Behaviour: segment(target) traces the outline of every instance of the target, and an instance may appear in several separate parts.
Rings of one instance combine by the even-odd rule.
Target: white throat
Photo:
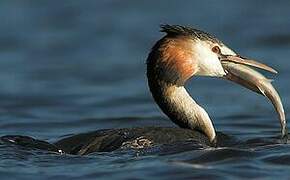
[[[214,141],[216,137],[215,130],[211,120],[208,115],[206,111],[194,101],[183,86],[169,85],[163,82],[158,82],[154,81],[153,84],[149,82],[150,89],[156,102],[166,115],[175,123],[181,127],[196,130],[202,131],[206,135],[207,135],[210,141]]]

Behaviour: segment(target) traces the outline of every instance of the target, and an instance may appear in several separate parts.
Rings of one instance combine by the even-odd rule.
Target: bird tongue
[[[285,115],[282,103],[278,93],[272,85],[271,82],[272,80],[268,79],[260,73],[249,67],[246,65],[251,65],[249,64],[243,65],[243,64],[232,61],[221,61],[224,69],[226,73],[225,78],[231,81],[233,81],[266,97],[270,100],[278,114],[281,126],[281,132],[282,136],[281,136],[284,141],[287,140],[287,123],[285,117]]]

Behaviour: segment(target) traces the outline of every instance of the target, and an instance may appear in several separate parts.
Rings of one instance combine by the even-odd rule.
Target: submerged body
[[[96,152],[108,152],[116,150],[126,150],[130,149],[135,150],[140,150],[155,147],[162,145],[172,145],[185,142],[194,144],[196,148],[203,148],[212,146],[212,145],[208,138],[202,133],[194,130],[170,127],[138,127],[134,128],[112,129],[107,129],[83,133],[65,138],[62,139],[54,143],[50,143],[25,136],[18,136],[14,135],[10,136],[1,136],[0,143],[5,143],[16,144],[26,148],[46,150],[52,152],[69,154],[80,155],[84,155]],[[217,146],[231,146],[236,144],[239,142],[232,137],[226,135],[222,133],[217,133]]]
[[[214,125],[206,111],[194,100],[186,90],[184,86],[187,80],[193,76],[208,76],[228,79],[244,86],[249,89],[261,94],[269,98],[278,113],[281,126],[281,133],[283,138],[287,140],[287,126],[282,103],[278,94],[267,78],[250,67],[260,68],[277,74],[275,70],[265,65],[249,59],[243,58],[230,49],[220,41],[211,35],[202,31],[182,26],[177,26],[163,25],[161,31],[167,34],[155,44],[150,53],[147,60],[147,75],[149,87],[154,99],[163,112],[181,128],[149,127],[114,129],[102,130],[76,135],[66,138],[54,143],[50,143],[23,136],[2,136],[0,143],[10,143],[30,148],[43,149],[55,152],[83,155],[98,151],[111,151],[119,149],[141,149],[164,144],[172,144],[180,142],[189,141],[202,147],[232,145],[237,142],[222,133],[216,133]]]

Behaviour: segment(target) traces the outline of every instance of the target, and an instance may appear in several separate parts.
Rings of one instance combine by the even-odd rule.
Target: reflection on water
[[[275,79],[274,85],[280,93],[287,113],[290,109],[290,96],[288,95],[290,66],[288,62],[290,42],[289,36],[290,21],[289,2],[282,2],[263,1],[263,8],[260,8],[260,1],[238,2],[220,1],[195,1],[183,3],[176,1],[141,2],[131,1],[122,2],[110,0],[93,2],[79,1],[65,1],[61,4],[56,4],[51,1],[24,2],[20,1],[0,1],[0,8],[0,83],[0,121],[1,135],[12,134],[28,135],[52,142],[66,135],[106,128],[114,128],[140,126],[174,126],[159,110],[149,94],[145,77],[145,60],[152,45],[161,35],[158,31],[159,24],[164,23],[188,25],[213,33],[244,56],[252,57],[272,66],[280,72],[276,77],[266,74],[270,78]],[[279,123],[270,103],[262,97],[224,81],[205,78],[196,78],[188,84],[189,90],[198,102],[205,107],[211,116],[217,129],[238,138],[245,143],[249,139],[264,138],[266,143],[261,145],[252,140],[252,146],[236,148],[206,149],[192,150],[190,145],[161,147],[164,149],[153,149],[149,152],[127,152],[96,153],[90,156],[64,156],[42,151],[29,151],[11,146],[0,145],[1,161],[0,169],[0,179],[13,178],[29,179],[39,177],[40,172],[45,179],[53,177],[69,178],[118,178],[123,179],[136,177],[141,178],[157,177],[166,179],[171,178],[256,178],[286,178],[289,171],[289,145],[272,143],[271,137],[279,136]]]

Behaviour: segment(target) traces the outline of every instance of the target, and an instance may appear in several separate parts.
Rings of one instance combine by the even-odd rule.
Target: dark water
[[[245,56],[257,59],[276,68],[280,73],[274,77],[270,74],[265,74],[270,78],[275,78],[274,85],[278,90],[283,101],[286,114],[290,113],[289,79],[290,57],[290,1],[158,1],[119,1],[115,0],[91,1],[23,1],[0,1],[0,116],[0,135],[15,134],[26,135],[53,142],[64,136],[97,129],[142,126],[175,126],[159,110],[153,101],[148,90],[145,75],[145,60],[150,48],[156,40],[162,36],[157,26],[162,23],[189,25],[214,34],[235,50]],[[60,155],[42,151],[32,151],[5,145],[0,145],[0,179],[112,179],[137,179],[216,178],[226,179],[239,178],[275,178],[290,179],[290,146],[286,144],[275,144],[261,145],[253,143],[252,146],[237,148],[224,148],[191,150],[188,144],[168,147],[144,152],[121,151],[108,153],[97,153],[87,156]],[[263,97],[225,81],[206,78],[195,78],[187,85],[191,93],[200,104],[205,107],[212,118],[217,130],[238,138],[242,141],[255,138],[267,140],[279,136],[280,128],[277,117],[271,104]]]

